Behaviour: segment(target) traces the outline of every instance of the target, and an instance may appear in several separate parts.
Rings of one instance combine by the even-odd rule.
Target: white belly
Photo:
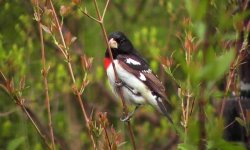
[[[118,76],[119,76],[120,80],[126,84],[130,87],[137,91],[141,94],[140,96],[136,95],[127,88],[124,85],[122,88],[123,95],[126,102],[134,104],[143,104],[148,103],[152,105],[157,107],[157,103],[155,99],[155,97],[145,84],[134,76],[135,75],[131,74],[122,68],[119,64],[117,60],[114,60],[114,61]],[[113,92],[117,97],[118,95],[115,88],[116,87],[115,82],[115,77],[112,65],[108,65],[110,66],[107,69],[107,75],[109,79],[110,84],[112,88]]]

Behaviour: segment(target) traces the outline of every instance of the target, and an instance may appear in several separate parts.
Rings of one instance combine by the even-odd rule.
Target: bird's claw
[[[123,82],[121,81],[115,81],[116,86],[119,87],[123,86]]]
[[[131,119],[132,115],[130,114],[128,115],[123,118],[124,117],[120,118],[120,121],[125,122],[127,122]]]
[[[121,121],[126,122],[130,120],[134,114],[136,110],[141,106],[139,105],[137,105],[133,111],[128,114],[128,115],[123,118],[120,118]]]
[[[130,120],[134,114],[135,111],[131,112],[126,116],[124,118],[120,118],[121,121],[126,122]]]

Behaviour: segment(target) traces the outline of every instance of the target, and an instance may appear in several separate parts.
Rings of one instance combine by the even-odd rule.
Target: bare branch
[[[82,10],[81,11],[82,13],[91,19],[99,23],[101,22],[97,19],[90,15],[86,12]]]
[[[54,8],[54,6],[51,0],[48,0],[48,2],[50,5],[51,6],[53,15],[56,22],[56,25],[59,32],[62,44],[63,44],[64,50],[63,50],[65,54],[63,55],[67,55],[64,57],[66,57],[68,66],[72,80],[73,80],[73,83],[75,83],[75,78],[73,73],[72,66],[70,62],[69,55],[67,49],[68,49],[63,35],[61,26],[58,19],[56,12]]]
[[[70,56],[67,50],[68,50],[68,48],[66,44],[65,39],[62,33],[62,29],[60,24],[59,23],[57,15],[53,5],[52,0],[48,0],[49,3],[52,9],[53,14],[54,18],[56,21],[56,25],[59,31],[61,40],[63,44],[63,48],[62,51],[65,52],[65,57],[67,61],[68,67],[71,77],[73,84],[75,84],[76,80],[75,81],[74,73],[72,67]],[[89,124],[90,119],[89,118],[86,111],[85,107],[84,107],[82,98],[80,92],[77,88],[73,87],[73,89],[77,96],[78,101],[80,105],[84,118],[86,125],[86,126],[88,129],[89,136],[91,140],[94,150],[96,150],[97,149],[95,141]]]
[[[4,74],[0,71],[1,72],[1,76],[5,79],[5,85],[3,85],[6,90],[6,93],[7,91],[11,99],[13,99],[16,103],[23,111],[31,122],[32,124],[33,125],[40,136],[41,137],[48,148],[49,149],[51,150],[51,148],[45,136],[40,130],[36,123],[31,116],[27,110],[23,103],[24,103],[24,99],[19,95],[15,92],[12,92],[17,90],[12,86],[10,86],[11,83],[9,82],[10,80],[6,78]]]
[[[50,105],[50,100],[49,93],[48,82],[47,77],[48,69],[46,69],[46,65],[45,50],[44,41],[42,25],[40,15],[41,15],[40,10],[37,10],[34,8],[35,13],[37,13],[39,18],[38,19],[38,25],[40,37],[41,47],[41,56],[43,68],[42,70],[42,74],[44,82],[45,95],[46,99],[45,98],[47,109],[48,118],[50,134],[50,138],[52,145],[52,149],[55,150],[55,144],[54,133],[52,125],[52,119]],[[38,9],[39,7],[39,5],[38,0],[36,0],[36,5]]]
[[[101,20],[103,22],[106,12],[107,9],[109,4],[110,0],[107,0],[104,10],[102,15]]]
[[[52,150],[49,144],[46,139],[45,135],[43,134],[42,133],[33,119],[29,113],[26,108],[23,104],[19,104],[19,105],[23,111],[32,123],[32,124],[35,128],[38,133],[41,137],[45,143],[47,147],[51,150]]]
[[[99,116],[99,120],[101,125],[104,130],[106,142],[108,143],[109,149],[110,150],[112,150],[112,146],[107,132],[107,126],[106,128],[107,120],[107,116],[106,115],[107,113],[102,114],[104,113],[100,113]]]
[[[109,55],[111,59],[112,64],[115,75],[115,78],[116,82],[120,82],[120,80],[118,76],[116,68],[113,60],[113,56],[111,50],[111,49],[108,43],[108,39],[104,24],[102,20],[102,18],[100,14],[99,8],[96,0],[93,0],[95,7],[98,18],[101,22],[99,23],[101,27],[104,39],[105,39],[105,42],[108,48]],[[128,113],[128,109],[126,104],[124,98],[123,94],[121,90],[121,87],[118,87],[118,92],[121,98],[123,106],[123,112],[127,117]],[[134,135],[131,125],[130,121],[129,120],[127,121],[130,137],[133,147],[134,150],[136,149],[135,141],[134,136]],[[106,7],[108,6],[108,2],[107,1]]]
[[[0,117],[4,117],[9,115],[13,113],[18,109],[15,108],[13,109],[12,109],[6,112],[0,112]]]

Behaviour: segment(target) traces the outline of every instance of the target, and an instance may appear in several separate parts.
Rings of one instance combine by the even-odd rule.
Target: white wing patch
[[[155,95],[152,93],[154,99],[160,101],[158,102],[162,102],[162,99],[156,95]]]
[[[250,84],[249,83],[245,83],[241,81],[240,84],[240,89],[243,91],[249,91],[250,89]]]
[[[126,58],[126,63],[136,65],[141,65],[141,63],[130,58],[128,58],[127,60]]]
[[[150,69],[146,70],[142,70],[143,73],[152,73],[152,70]]]
[[[139,79],[143,80],[141,81],[146,81],[146,78],[141,72],[140,75]]]

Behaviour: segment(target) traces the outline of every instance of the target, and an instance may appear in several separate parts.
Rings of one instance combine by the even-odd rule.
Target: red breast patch
[[[107,69],[111,63],[111,59],[109,58],[104,58],[104,66],[106,71]]]

